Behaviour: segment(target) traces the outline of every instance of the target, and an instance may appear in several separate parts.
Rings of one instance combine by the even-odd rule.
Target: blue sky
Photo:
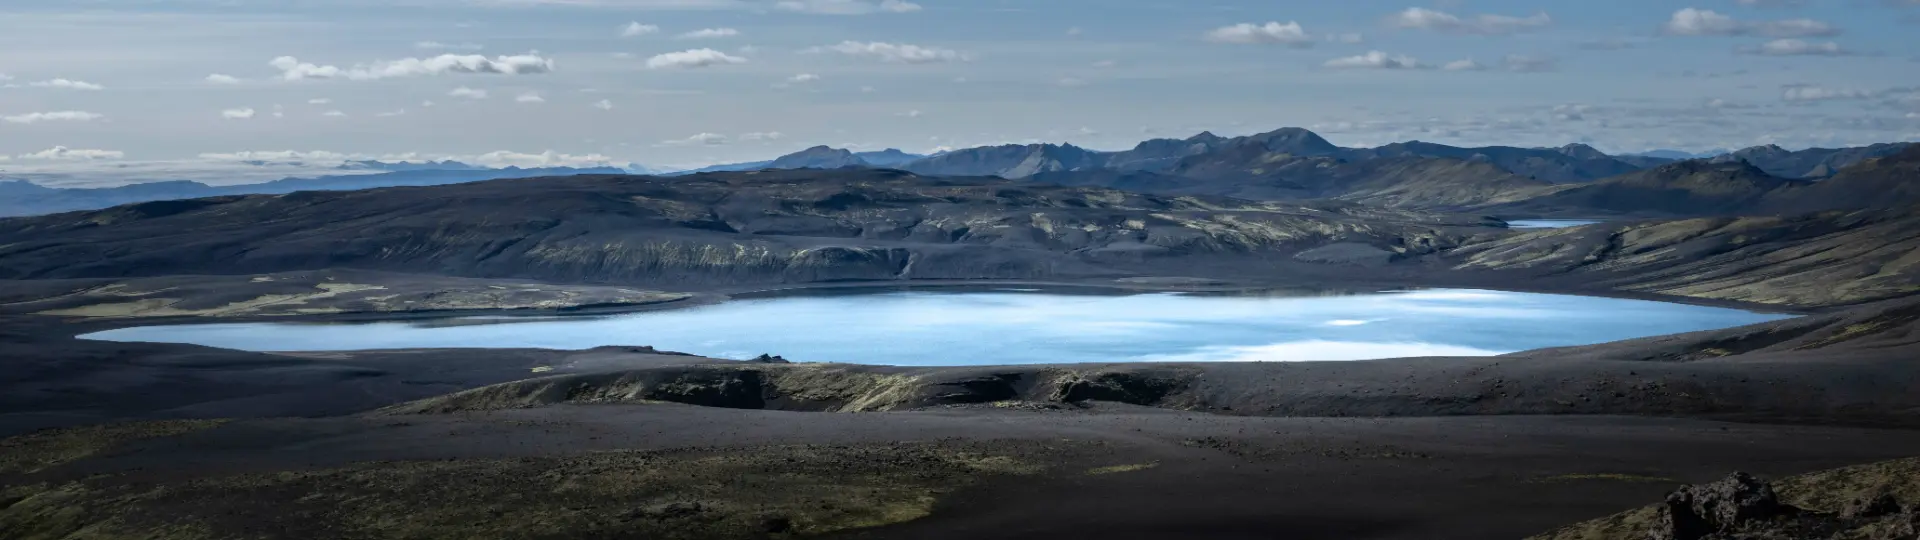
[[[1142,139],[1211,131],[1231,135],[1302,125],[1350,147],[1413,139],[1464,145],[1554,146],[1583,141],[1608,151],[1729,148],[1772,143],[1790,147],[1849,145],[1920,138],[1920,0],[1494,1],[828,0],[10,0],[0,13],[0,167],[9,170],[116,170],[152,174],[244,160],[336,162],[345,158],[457,158],[501,164],[641,163],[656,166],[688,166],[768,157],[816,144],[916,151],[1010,142],[1068,142],[1103,149],[1125,148]]]

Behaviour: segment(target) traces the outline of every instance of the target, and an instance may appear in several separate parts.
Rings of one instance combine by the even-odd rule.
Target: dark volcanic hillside
[[[1742,213],[1760,208],[1769,200],[1776,199],[1805,186],[1805,182],[1777,178],[1743,162],[1711,163],[1700,159],[1674,163],[1585,184],[1567,185],[1516,197],[1514,202],[1484,207],[1485,211],[1539,215],[1721,215]]]
[[[1822,306],[1856,303],[1910,295],[1920,290],[1920,206],[1874,210],[1840,211],[1787,216],[1708,218],[1604,225],[1546,230],[1471,242],[1446,254],[1455,270],[1506,270],[1574,284],[1675,295],[1764,303]]]
[[[1521,148],[1501,146],[1466,148],[1416,141],[1411,141],[1367,149],[1346,150],[1342,155],[1351,160],[1409,157],[1445,158],[1485,162],[1517,175],[1555,183],[1577,183],[1623,174],[1641,169],[1639,166],[1616,159],[1585,145],[1575,144],[1560,148]]]
[[[1881,143],[1863,147],[1839,148],[1811,148],[1798,151],[1788,151],[1776,145],[1757,146],[1736,151],[1722,158],[1744,160],[1774,175],[1789,178],[1821,178],[1833,175],[1841,169],[1869,159],[1896,154],[1916,145],[1912,143]]]
[[[352,268],[483,277],[518,277],[570,282],[677,283],[761,283],[920,278],[1037,278],[1127,274],[1126,268],[1182,267],[1228,257],[1242,271],[1290,261],[1298,253],[1337,243],[1339,256],[1310,255],[1314,261],[1411,257],[1450,247],[1476,228],[1451,227],[1442,216],[1333,203],[1294,205],[1193,197],[1171,198],[1100,189],[1013,185],[997,179],[930,179],[899,171],[853,169],[748,172],[675,177],[587,176],[349,192],[316,192],[145,203],[92,212],[0,220],[0,279],[257,273],[320,268]]]

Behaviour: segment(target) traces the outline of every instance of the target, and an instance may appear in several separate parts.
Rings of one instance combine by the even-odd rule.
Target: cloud
[[[910,110],[899,115],[909,118],[918,118],[924,115],[923,111],[917,110]]]
[[[375,117],[395,117],[407,114],[407,110],[403,108],[398,110],[376,113]]]
[[[1617,38],[1608,38],[1579,42],[1578,47],[1582,49],[1593,50],[1620,50],[1631,49],[1637,47],[1639,43],[1634,40],[1615,37]]]
[[[1511,34],[1552,24],[1552,19],[1545,12],[1526,17],[1484,14],[1464,18],[1445,12],[1423,8],[1413,7],[1388,17],[1388,24],[1400,28],[1423,29],[1456,34],[1501,35]]]
[[[591,105],[595,107],[604,110],[611,110],[614,108],[614,104],[610,100],[602,99]]]
[[[120,151],[93,149],[76,149],[63,146],[57,146],[38,152],[18,155],[17,158],[25,160],[89,161],[94,160],[107,160],[120,159],[124,157],[124,153]]]
[[[837,45],[815,47],[802,51],[808,53],[833,52],[849,56],[874,59],[891,63],[923,64],[971,60],[970,55],[953,50],[907,44],[899,44],[883,42],[867,42],[845,41]]]
[[[256,115],[256,111],[249,107],[228,109],[221,111],[221,117],[225,119],[248,119],[252,118]]]
[[[1208,31],[1204,36],[1205,40],[1216,43],[1241,44],[1281,44],[1297,48],[1313,47],[1314,38],[1308,35],[1301,25],[1293,21],[1283,24],[1271,21],[1263,24],[1242,23],[1218,28]]]
[[[14,78],[3,72],[0,72],[0,81],[6,81],[11,80]]]
[[[708,146],[723,145],[729,143],[729,138],[725,135],[703,132],[688,137],[684,139],[678,139],[663,141],[659,144],[667,146],[705,145]]]
[[[29,86],[45,88],[52,88],[94,91],[103,90],[105,87],[101,85],[87,82],[62,78],[54,79],[29,83]]]
[[[67,110],[63,111],[37,112],[6,116],[0,116],[0,120],[11,123],[30,124],[41,122],[66,121],[76,121],[85,122],[105,118],[102,114],[84,111]]]
[[[652,34],[659,32],[660,28],[658,26],[636,22],[630,22],[620,29],[620,37],[633,37]]]
[[[703,68],[717,65],[736,64],[748,63],[746,58],[731,55],[708,48],[702,48],[657,55],[650,58],[646,61],[646,66],[651,69],[688,68]]]
[[[1447,63],[1441,68],[1450,71],[1482,71],[1487,67],[1471,59],[1464,59]]]
[[[609,157],[597,154],[574,155],[548,150],[537,154],[503,150],[474,155],[430,155],[418,153],[370,154],[344,153],[320,150],[304,151],[283,150],[279,151],[244,151],[220,153],[203,153],[198,156],[201,160],[219,162],[282,163],[334,164],[351,160],[408,161],[435,161],[452,160],[470,164],[494,167],[516,166],[527,167],[547,167],[570,166],[576,167],[609,165],[613,160]]]
[[[327,117],[344,117],[348,115],[342,111],[336,110],[331,110],[322,114],[322,116]]]
[[[1779,8],[1790,7],[1799,7],[1804,5],[1804,0],[1736,0],[1736,4],[1747,7]]]
[[[469,157],[460,158],[456,160],[468,163],[496,167],[516,166],[523,167],[563,167],[603,166],[611,164],[613,160],[608,156],[597,154],[574,155],[549,150],[534,154],[506,151],[496,151]]]
[[[456,97],[476,100],[488,98],[488,91],[481,89],[477,89],[461,86],[450,91],[447,95],[451,97]]]
[[[445,43],[434,41],[421,41],[414,44],[417,49],[440,50],[459,50],[476,51],[484,48],[482,45],[473,43]]]
[[[1502,68],[1508,71],[1520,73],[1527,73],[1553,71],[1557,69],[1558,62],[1555,58],[1521,55],[1508,55],[1502,59]]]
[[[1364,54],[1333,59],[1324,63],[1323,67],[1341,69],[1417,69],[1425,67],[1414,58],[1402,55],[1393,55],[1380,51],[1371,51]]]
[[[786,82],[793,83],[806,83],[820,80],[822,78],[816,74],[808,73],[801,73],[788,78]]]
[[[307,103],[313,105],[323,105],[330,104],[334,101],[329,98],[315,98],[307,100]]]
[[[408,58],[346,68],[302,62],[291,56],[279,56],[268,63],[273,67],[279,69],[284,80],[327,79],[367,80],[428,75],[457,74],[489,74],[512,75],[541,74],[553,71],[553,61],[533,53],[517,55],[505,55],[491,58],[481,55],[462,55],[446,54],[428,58]]]
[[[778,140],[783,138],[785,134],[775,131],[771,132],[758,132],[746,133],[739,136],[739,140],[744,141],[763,141]]]
[[[1753,47],[1741,48],[1740,53],[1767,56],[1851,56],[1853,52],[1845,49],[1833,42],[1815,43],[1797,39],[1778,39]]]
[[[1755,35],[1780,38],[1807,37],[1828,37],[1838,35],[1842,32],[1826,23],[1805,18],[1774,21],[1739,21],[1729,16],[1712,11],[1693,8],[1685,8],[1675,12],[1660,30],[1663,34],[1675,36],[1744,36]]]
[[[834,15],[860,15],[876,13],[907,13],[920,11],[924,8],[918,4],[903,0],[883,0],[876,2],[869,0],[784,0],[776,3],[775,7],[780,10],[803,13]]]
[[[217,84],[239,84],[241,80],[233,76],[222,74],[210,74],[205,79],[206,82]]]
[[[1783,90],[1782,97],[1783,101],[1800,101],[1804,102],[1838,100],[1867,99],[1875,97],[1877,93],[1868,91],[1849,89],[1833,89],[1824,87],[1803,85],[1788,86]]]
[[[676,36],[680,39],[711,39],[733,37],[740,35],[738,30],[731,28],[708,28],[689,32]]]
[[[519,103],[543,103],[547,100],[536,92],[526,92],[519,95],[514,100]]]

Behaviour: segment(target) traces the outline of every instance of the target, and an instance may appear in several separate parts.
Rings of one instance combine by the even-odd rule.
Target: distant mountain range
[[[213,186],[193,181],[169,181],[134,184],[110,188],[50,188],[19,180],[0,180],[0,217],[42,214],[95,209],[140,202],[244,194],[281,194],[299,191],[335,191],[404,186],[428,186],[510,178],[522,178],[586,174],[624,174],[626,170],[608,167],[586,168],[526,168],[510,167],[499,169],[478,168],[455,162],[438,162],[438,166],[454,166],[449,169],[418,168],[423,164],[379,164],[397,169],[390,172],[302,178],[289,178],[262,183],[224,186]],[[375,162],[357,162],[363,167]]]
[[[1580,143],[1556,147],[1459,147],[1413,140],[1370,148],[1343,148],[1304,128],[1284,128],[1248,136],[1222,137],[1206,131],[1185,139],[1151,139],[1122,151],[1096,151],[1068,144],[1015,144],[968,148],[922,156],[893,149],[865,153],[819,145],[773,159],[665,173],[634,164],[621,168],[494,169],[453,161],[410,163],[348,162],[336,168],[362,173],[218,187],[183,180],[98,189],[54,189],[17,181],[0,183],[0,217],[100,208],[134,202],[240,194],[276,194],[302,191],[447,184],[508,178],[621,173],[668,176],[773,169],[883,168],[931,176],[1001,177],[1015,182],[1119,189],[1153,194],[1226,196],[1254,200],[1330,199],[1403,209],[1473,212],[1510,216],[1707,215],[1748,210],[1818,206],[1817,202],[1794,205],[1788,195],[1827,198],[1875,198],[1874,194],[1815,188],[1854,165],[1914,148],[1914,143],[1888,143],[1856,148],[1789,150],[1765,145],[1708,157],[1673,150],[1614,156]],[[1905,194],[1907,184],[1882,188]]]

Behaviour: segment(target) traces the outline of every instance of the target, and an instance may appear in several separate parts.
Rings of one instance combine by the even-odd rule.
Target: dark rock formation
[[[1724,479],[1710,484],[1683,487],[1670,494],[1661,509],[1661,515],[1649,537],[1652,540],[1699,540],[1706,537],[1736,530],[1750,523],[1767,520],[1790,513],[1794,510],[1780,504],[1771,486],[1745,473],[1737,472]]]

